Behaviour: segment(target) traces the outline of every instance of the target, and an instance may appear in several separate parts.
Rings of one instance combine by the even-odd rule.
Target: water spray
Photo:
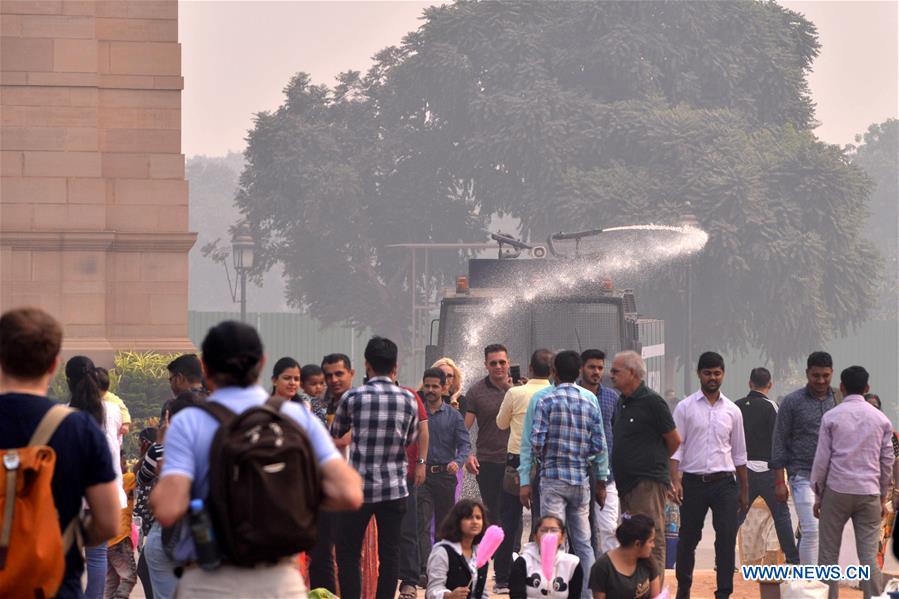
[[[580,240],[602,234],[631,231],[648,233],[638,246],[619,244],[603,251],[601,255],[594,254],[574,260],[552,261],[552,265],[539,280],[519,280],[501,297],[491,299],[480,313],[473,317],[472,323],[464,335],[464,348],[460,361],[461,370],[471,376],[482,371],[482,364],[477,358],[486,343],[502,342],[506,331],[498,330],[495,321],[522,304],[572,292],[581,287],[598,284],[608,277],[625,273],[657,268],[667,263],[695,254],[704,248],[708,240],[708,233],[693,225],[677,226],[646,224],[551,235],[546,242],[550,251],[556,257],[566,257],[554,246],[554,241],[575,240],[576,255],[580,253]],[[675,235],[655,235],[651,233],[674,233]]]

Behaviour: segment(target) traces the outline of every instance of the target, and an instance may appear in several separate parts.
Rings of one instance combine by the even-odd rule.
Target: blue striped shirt
[[[597,470],[597,476],[601,481],[608,478],[608,461],[601,413],[597,402],[584,397],[582,389],[571,383],[563,383],[541,399],[536,405],[531,440],[533,454],[541,458],[541,475],[547,479],[558,480],[572,485],[582,484],[588,481],[588,464],[592,463]]]

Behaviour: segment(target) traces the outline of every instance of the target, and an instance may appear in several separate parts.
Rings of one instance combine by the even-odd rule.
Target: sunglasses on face
[[[507,361],[503,360],[494,360],[496,361],[491,361],[487,364],[492,367],[507,365]]]

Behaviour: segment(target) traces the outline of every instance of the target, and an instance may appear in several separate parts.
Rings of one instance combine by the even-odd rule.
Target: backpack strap
[[[67,416],[75,411],[75,409],[61,405],[55,405],[47,411],[35,430],[28,444],[30,447],[47,445],[50,439],[58,427]]]
[[[201,409],[217,420],[221,425],[225,425],[237,416],[234,412],[229,409],[219,402],[211,401],[207,401],[194,406]]]
[[[19,470],[19,458],[16,450],[11,450],[4,457],[3,464],[5,471],[5,483],[6,495],[4,499],[3,525],[0,531],[0,567],[4,566],[7,558],[12,529],[12,522],[14,514],[17,475]],[[60,405],[55,405],[48,410],[40,421],[29,442],[28,446],[45,446],[60,424],[74,409]]]
[[[19,465],[19,459],[16,450],[10,450],[4,457],[3,464],[5,471],[5,488],[6,492],[4,500],[3,522],[2,529],[0,529],[0,569],[4,568],[6,563],[12,530],[12,522],[14,514],[16,487],[16,482]]]
[[[76,515],[69,523],[62,534],[63,555],[67,554],[74,543],[76,545],[80,553],[83,553],[84,545],[84,539],[79,517]]]
[[[264,406],[276,412],[280,412],[282,407],[287,400],[281,396],[273,395],[265,402]]]

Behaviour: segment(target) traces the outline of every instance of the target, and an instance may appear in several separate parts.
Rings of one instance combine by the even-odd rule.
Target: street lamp
[[[684,372],[684,396],[688,395],[693,384],[691,375],[692,361],[691,355],[692,345],[692,262],[690,257],[688,257],[686,267],[686,322],[683,366]],[[687,207],[688,212],[684,216],[681,223],[682,227],[691,227],[698,228],[699,224],[698,219],[690,212],[689,201]]]
[[[235,232],[232,242],[233,255],[232,256],[233,264],[236,274],[240,281],[240,316],[241,322],[246,322],[246,283],[248,271],[253,267],[254,257],[254,241],[250,234],[246,225],[241,225]]]

